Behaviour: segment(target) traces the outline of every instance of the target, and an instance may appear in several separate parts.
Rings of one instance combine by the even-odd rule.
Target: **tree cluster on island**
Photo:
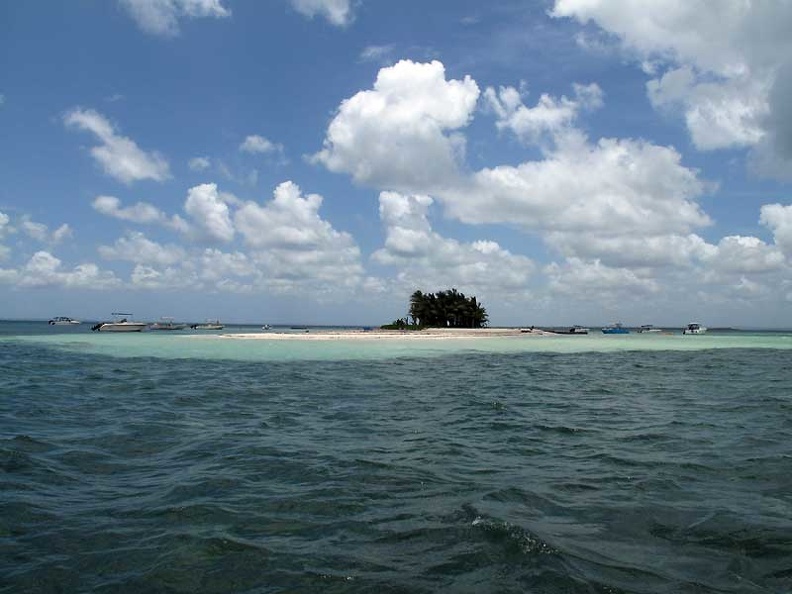
[[[410,296],[409,316],[395,320],[390,324],[382,326],[383,329],[416,330],[423,328],[481,328],[487,326],[488,318],[486,310],[477,300],[475,296],[467,297],[454,288],[436,293],[423,293],[418,289]]]

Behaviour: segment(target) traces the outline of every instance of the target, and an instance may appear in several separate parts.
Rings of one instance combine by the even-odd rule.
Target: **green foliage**
[[[475,296],[468,298],[453,288],[446,291],[424,294],[419,289],[411,295],[409,315],[412,319],[414,326],[421,327],[481,328],[487,325],[488,316],[484,307],[477,301]]]
[[[391,324],[382,325],[380,329],[393,330],[419,330],[423,327],[413,324],[410,324],[408,318],[407,317],[403,318],[400,318],[390,323]]]

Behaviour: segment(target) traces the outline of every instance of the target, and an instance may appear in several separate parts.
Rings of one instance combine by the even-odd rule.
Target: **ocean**
[[[385,341],[253,341],[186,332],[92,334],[89,325],[57,329],[40,322],[1,322],[0,327],[0,592],[216,593],[346,592],[649,593],[787,593],[792,591],[792,332],[712,332],[704,336],[648,335]]]

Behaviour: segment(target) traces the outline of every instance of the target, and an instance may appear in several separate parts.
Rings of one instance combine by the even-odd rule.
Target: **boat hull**
[[[59,318],[54,318],[48,321],[48,325],[79,325],[81,322],[77,320],[74,320],[70,318],[62,317],[57,317]]]
[[[146,323],[102,323],[96,330],[100,332],[139,332],[146,328]]]

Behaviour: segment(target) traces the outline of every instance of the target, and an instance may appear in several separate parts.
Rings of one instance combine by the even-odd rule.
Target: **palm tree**
[[[416,290],[410,297],[410,304],[409,315],[412,317],[413,325],[422,325],[425,323],[426,311],[426,302],[425,297],[420,290]]]
[[[449,290],[425,294],[417,289],[410,297],[409,315],[412,319],[413,325],[421,326],[478,328],[486,325],[488,318],[486,311],[475,298],[475,296],[468,298],[462,293],[453,288]]]

